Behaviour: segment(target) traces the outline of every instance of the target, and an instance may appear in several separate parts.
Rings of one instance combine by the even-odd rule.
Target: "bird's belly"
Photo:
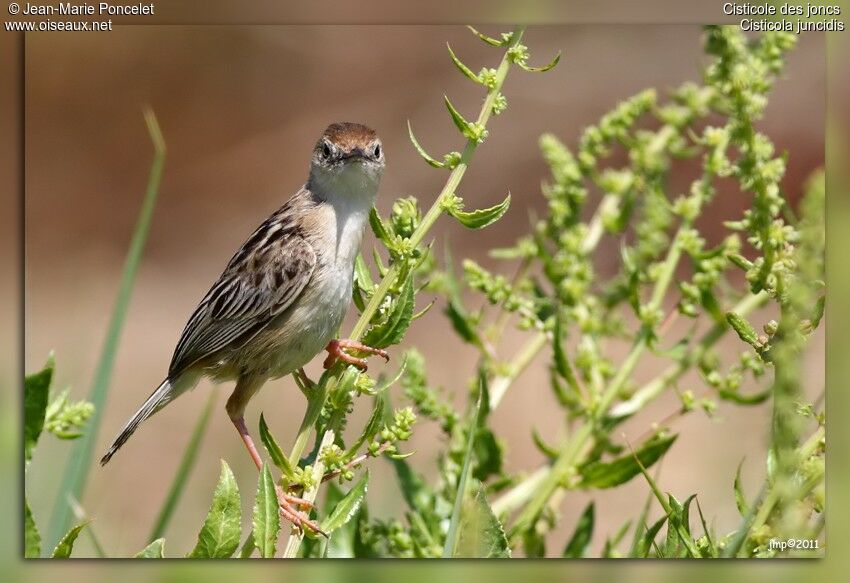
[[[310,282],[295,304],[283,313],[252,341],[246,355],[246,363],[253,373],[271,378],[277,378],[287,375],[310,362],[335,336],[343,320],[350,303],[351,293],[351,271],[339,270],[343,272],[327,271]]]

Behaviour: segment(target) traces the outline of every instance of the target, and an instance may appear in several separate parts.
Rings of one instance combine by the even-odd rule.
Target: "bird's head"
[[[364,125],[348,122],[339,122],[328,125],[314,148],[311,165],[311,183],[323,190],[337,191],[336,194],[352,194],[367,193],[374,196],[385,166],[383,147],[374,130]]]

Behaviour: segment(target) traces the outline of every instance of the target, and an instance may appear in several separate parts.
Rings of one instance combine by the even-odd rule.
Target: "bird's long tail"
[[[142,422],[161,409],[173,399],[178,393],[170,380],[166,379],[149,397],[126,424],[116,437],[106,453],[100,460],[101,466],[105,465],[119,449],[131,436]]]

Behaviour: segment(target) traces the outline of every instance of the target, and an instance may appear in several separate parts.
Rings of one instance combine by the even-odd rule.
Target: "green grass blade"
[[[69,497],[82,500],[110,382],[119,341],[126,317],[136,275],[145,245],[160,185],[165,158],[165,144],[156,118],[152,110],[146,109],[144,114],[149,134],[154,146],[154,159],[151,166],[145,196],[124,265],[119,288],[102,351],[97,366],[88,400],[96,407],[88,423],[88,430],[76,443],[70,455],[61,480],[48,531],[48,542],[55,545],[67,530],[72,518],[72,510],[69,504]]]
[[[184,490],[190,474],[194,466],[199,448],[207,429],[217,394],[217,390],[213,389],[210,394],[205,407],[195,427],[167,496],[148,539],[150,543],[162,537],[173,515],[174,510]]]
[[[458,481],[457,492],[445,542],[442,557],[447,558],[454,558],[460,533],[459,532],[463,503],[467,488],[467,483],[471,468],[471,464],[474,453],[474,441],[482,414],[484,397],[486,389],[484,385],[485,381],[482,374],[480,381],[480,390],[474,413],[469,422],[469,433],[461,472]]]

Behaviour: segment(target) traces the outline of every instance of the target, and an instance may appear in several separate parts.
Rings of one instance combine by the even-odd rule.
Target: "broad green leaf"
[[[73,527],[62,537],[52,553],[52,558],[69,558],[73,550],[74,544],[79,534],[85,526],[87,526],[88,522],[84,522]]]
[[[364,474],[345,496],[339,501],[331,512],[321,524],[321,530],[327,533],[331,533],[344,525],[356,515],[365,497],[367,490],[369,478],[368,469]]]
[[[483,488],[479,486],[473,496],[467,498],[464,502],[461,517],[459,538],[453,556],[461,558],[510,558],[510,551],[508,543],[503,527],[496,517],[487,501]]]
[[[220,477],[213,496],[212,504],[199,534],[196,546],[187,556],[193,558],[228,558],[238,549],[241,533],[241,502],[238,487],[232,472],[226,462],[222,459]]]
[[[274,558],[280,527],[279,505],[275,488],[275,484],[268,466],[264,464],[260,474],[253,514],[253,522],[254,542],[262,558]]]
[[[593,462],[580,468],[580,473],[582,477],[581,487],[609,488],[617,486],[630,480],[641,472],[640,466],[635,458],[635,455],[645,469],[651,467],[658,459],[662,457],[675,441],[677,436],[672,434],[671,436],[657,436],[650,439],[634,452],[607,462]]]
[[[471,80],[476,83],[481,83],[481,79],[473,72],[456,56],[451,47],[447,42],[447,48],[451,59],[454,64],[459,71],[465,76]]]
[[[447,212],[456,219],[464,226],[471,229],[480,229],[490,225],[498,220],[506,213],[510,206],[511,196],[509,193],[506,198],[500,203],[491,207],[468,212],[450,206]]]
[[[750,511],[741,485],[741,470],[744,460],[742,460],[738,466],[733,484],[736,504],[738,510],[742,517],[746,517]]]
[[[357,440],[351,445],[347,451],[347,456],[355,456],[363,444],[368,440],[372,438],[376,433],[382,429],[385,407],[385,398],[382,390],[375,396],[373,408],[371,415],[364,428]]]
[[[294,477],[294,470],[289,460],[282,450],[270,431],[262,413],[261,414],[259,424],[260,437],[273,462],[280,470],[287,481],[291,481]]]
[[[25,377],[24,390],[24,438],[25,460],[29,461],[32,457],[33,450],[43,429],[48,401],[48,395],[55,367],[53,355],[51,354],[42,370]]]
[[[41,551],[41,537],[36,525],[27,500],[25,499],[25,519],[24,523],[25,529],[25,537],[24,554],[25,558],[39,558]]]
[[[165,538],[160,538],[155,540],[134,556],[134,558],[147,559],[160,559],[164,558],[164,548]]]
[[[397,297],[392,304],[390,311],[383,321],[371,327],[364,336],[363,343],[374,348],[384,348],[397,343],[402,340],[412,320],[415,300],[414,295],[413,277],[411,273],[405,281]]]
[[[582,558],[584,555],[592,537],[595,519],[595,509],[594,502],[591,501],[587,506],[578,521],[575,529],[562,555],[565,558]]]

